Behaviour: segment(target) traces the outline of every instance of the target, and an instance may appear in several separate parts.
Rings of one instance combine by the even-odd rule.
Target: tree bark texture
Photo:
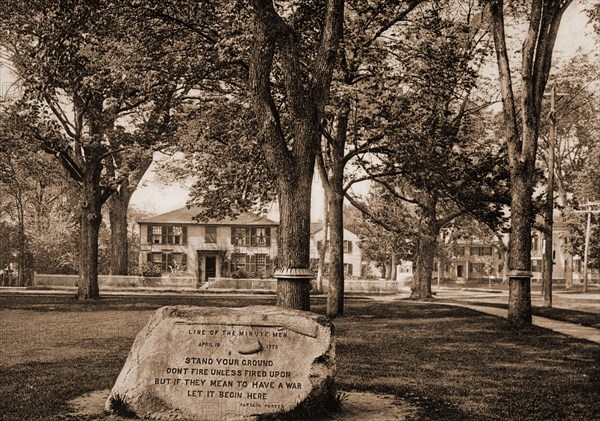
[[[148,151],[145,157],[138,162],[138,167],[129,174],[128,178],[123,180],[118,191],[112,194],[109,200],[109,220],[111,232],[111,250],[110,273],[114,275],[129,275],[129,269],[128,212],[128,208],[132,195],[136,190],[139,183],[152,163],[153,155],[152,151]]]
[[[511,174],[511,222],[509,240],[509,299],[508,318],[510,322],[516,326],[531,325],[531,299],[530,292],[531,276],[512,276],[510,272],[531,272],[531,228],[533,224],[533,208],[531,203],[533,178],[522,171]]]
[[[276,182],[280,207],[280,216],[278,270],[295,269],[309,270],[310,264],[310,217],[312,181],[316,155],[321,133],[321,121],[324,107],[329,91],[332,74],[342,30],[344,0],[329,0],[325,7],[320,44],[310,67],[303,66],[298,42],[299,36],[281,17],[270,0],[252,0],[251,5],[253,10],[252,29],[254,45],[250,58],[248,91],[258,126],[259,138],[266,163]],[[282,307],[309,310],[309,279],[300,280],[278,279],[278,305]],[[281,72],[281,77],[286,93],[286,111],[290,114],[292,123],[287,133],[282,125],[278,106],[271,88],[271,77],[276,53]],[[288,143],[289,138],[293,139],[293,146]]]
[[[330,235],[330,275],[327,305],[327,313],[330,318],[343,316],[344,310],[344,284],[345,280],[344,265],[343,235],[344,225],[343,213],[344,191],[345,145],[346,147],[348,125],[350,109],[350,104],[348,100],[343,100],[336,117],[335,136],[328,136],[326,147],[321,154],[323,165],[319,166],[322,174],[326,181],[323,185],[326,191],[329,203]]]
[[[343,316],[344,310],[344,275],[343,244],[343,201],[344,197],[341,188],[333,188],[330,197],[330,275],[327,305],[327,315],[330,317],[339,317]]]
[[[131,193],[127,187],[127,180],[122,184],[120,192],[113,194],[109,201],[109,217],[111,242],[110,259],[110,273],[113,275],[128,275],[128,264],[129,260],[128,251],[128,207],[131,196]]]
[[[553,266],[554,262],[553,255],[552,232],[545,232],[544,235],[545,244],[543,266],[542,282],[543,302],[543,307],[550,308],[552,307],[552,290],[553,284],[552,280],[553,274]]]
[[[424,299],[432,297],[431,283],[439,231],[438,224],[436,218],[436,206],[437,200],[434,198],[427,198],[427,203],[420,204],[423,215],[420,222],[421,230],[418,240],[414,278],[411,289],[411,298],[416,299]]]
[[[411,299],[426,299],[432,297],[431,285],[432,279],[432,274],[434,266],[435,251],[437,244],[437,236],[426,234],[420,237],[418,241],[414,278],[411,290]]]
[[[328,251],[326,246],[327,242],[327,238],[329,238],[329,206],[327,193],[325,191],[325,199],[323,203],[323,218],[322,222],[323,238],[322,244],[318,251],[319,253],[319,257],[317,273],[317,292],[320,293],[323,291],[323,280],[325,276],[325,262],[327,251]]]
[[[280,182],[279,192],[280,214],[280,227],[278,233],[278,269],[308,269],[310,262],[310,205],[312,174],[307,174],[296,182],[288,183]],[[277,305],[281,307],[310,311],[310,279],[278,279],[277,286]]]
[[[99,299],[98,274],[98,249],[99,231],[102,217],[101,213],[100,184],[101,165],[98,160],[91,158],[83,176],[82,187],[82,198],[80,203],[81,213],[80,219],[81,227],[80,275],[78,285],[78,300]]]

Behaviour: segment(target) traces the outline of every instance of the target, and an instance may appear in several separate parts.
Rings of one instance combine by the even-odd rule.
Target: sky
[[[555,59],[560,57],[567,58],[573,56],[579,46],[585,51],[595,53],[598,60],[600,52],[600,45],[593,32],[592,25],[588,24],[586,15],[582,12],[582,5],[580,1],[575,1],[564,14],[556,41],[554,53]],[[140,186],[132,198],[132,206],[150,214],[160,214],[185,206],[188,195],[187,187],[180,184],[173,184],[167,185],[158,181],[150,170],[143,180]],[[311,220],[316,221],[322,219],[323,207],[323,191],[317,176],[313,185]],[[278,210],[276,204],[266,216],[278,221]],[[359,193],[365,193],[363,189]]]

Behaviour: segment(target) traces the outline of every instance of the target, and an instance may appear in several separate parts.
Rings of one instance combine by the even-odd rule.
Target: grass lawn
[[[504,320],[462,308],[406,301],[388,303],[357,299],[346,302],[346,317],[335,321],[338,371],[337,381],[341,389],[390,394],[419,408],[415,420],[600,420],[600,346],[535,327],[522,331],[513,330]],[[111,388],[123,364],[135,336],[155,309],[163,305],[184,304],[230,306],[273,304],[274,298],[267,296],[241,299],[226,296],[212,297],[106,297],[97,302],[82,304],[67,296],[0,295],[0,421],[67,420],[67,400],[87,392]],[[313,311],[324,313],[324,301],[315,301]]]

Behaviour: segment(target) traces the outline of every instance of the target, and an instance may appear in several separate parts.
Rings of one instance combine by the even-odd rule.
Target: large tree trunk
[[[328,197],[325,191],[325,198],[323,204],[323,217],[322,224],[323,236],[323,240],[321,246],[318,250],[319,256],[317,272],[317,292],[321,293],[323,290],[323,282],[325,270],[325,262],[327,251],[328,251],[326,245],[329,238],[329,224]]]
[[[110,273],[114,275],[128,275],[129,269],[129,261],[128,222],[128,207],[132,196],[144,175],[152,163],[153,155],[152,151],[148,151],[146,155],[139,161],[136,169],[130,173],[128,178],[123,181],[120,186],[118,192],[114,193],[109,200],[109,218],[111,233],[111,250]],[[114,167],[110,169],[114,172]]]
[[[544,307],[551,308],[552,306],[552,290],[553,284],[552,280],[553,274],[553,254],[552,233],[546,231],[544,234],[545,248],[544,252],[542,280],[543,304]]]
[[[24,272],[26,265],[26,246],[25,223],[25,218],[24,209],[20,194],[19,192],[18,206],[17,204],[18,218],[18,267],[17,278],[15,281],[15,285],[20,287],[25,286]]]
[[[99,230],[101,223],[100,176],[102,166],[91,158],[89,164],[84,175],[83,184],[81,205],[81,227],[80,274],[78,286],[78,300],[99,299],[98,274],[98,250]]]
[[[330,317],[336,317],[343,316],[344,308],[344,271],[343,248],[343,198],[341,180],[339,176],[340,185],[335,185],[330,193],[330,236],[331,240],[330,245],[330,276],[328,292],[327,309],[327,315]]]
[[[437,236],[425,233],[418,241],[414,279],[412,284],[411,297],[413,299],[424,299],[432,297],[431,285],[432,279],[432,274],[434,266],[435,250],[437,246]]]
[[[533,214],[531,201],[532,193],[532,178],[525,169],[517,165],[518,171],[514,171],[511,175],[511,222],[509,242],[509,270],[509,295],[508,318],[510,322],[517,326],[531,325],[531,298],[530,294],[531,274],[531,231]]]
[[[329,140],[328,153],[322,152],[327,158],[329,171],[328,184],[328,192],[330,212],[330,235],[331,239],[330,258],[330,277],[328,293],[327,311],[328,317],[336,317],[343,316],[344,310],[344,267],[343,232],[344,228],[343,213],[344,189],[344,154],[347,137],[348,121],[348,116],[350,112],[350,105],[348,100],[343,100],[337,115],[335,137]]]
[[[414,278],[412,285],[411,298],[416,299],[424,299],[432,297],[431,283],[438,238],[438,225],[436,220],[435,199],[430,198],[429,203],[421,208],[423,212],[423,217],[420,222],[422,227],[418,242],[416,256],[416,264]]]
[[[310,311],[310,277],[295,277],[296,273],[304,273],[308,270],[310,262],[309,244],[310,240],[310,220],[312,173],[302,174],[297,180],[287,179],[281,179],[279,183],[280,223],[280,228],[278,232],[278,272],[289,275],[289,278],[277,276],[277,306]]]
[[[566,257],[565,266],[565,286],[568,290],[569,289],[573,288],[573,257],[571,253],[572,252],[568,252]]]
[[[120,192],[113,194],[109,200],[109,217],[111,242],[110,259],[110,274],[115,275],[128,275],[128,263],[129,259],[128,252],[128,207],[132,193],[128,190],[127,180],[121,186]]]

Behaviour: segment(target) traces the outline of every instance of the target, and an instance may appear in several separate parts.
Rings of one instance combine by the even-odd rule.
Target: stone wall
[[[193,277],[171,276],[156,277],[124,276],[99,275],[99,287],[132,288],[166,288],[197,289],[197,280]],[[276,291],[276,279],[244,279],[222,278],[211,278],[208,283],[204,284],[201,289],[205,290],[268,291]],[[406,286],[402,282],[383,280],[345,280],[345,292],[398,292],[401,287]],[[40,274],[35,273],[33,283],[34,287],[77,287],[78,275],[62,275]],[[324,287],[327,288],[328,282],[324,279]]]
[[[155,277],[104,275],[99,275],[99,287],[141,288],[148,287],[175,288],[196,288],[197,284],[196,278],[192,277],[169,277],[165,276],[161,277]],[[33,285],[36,287],[76,287],[79,275],[66,275],[38,274],[34,274]]]

